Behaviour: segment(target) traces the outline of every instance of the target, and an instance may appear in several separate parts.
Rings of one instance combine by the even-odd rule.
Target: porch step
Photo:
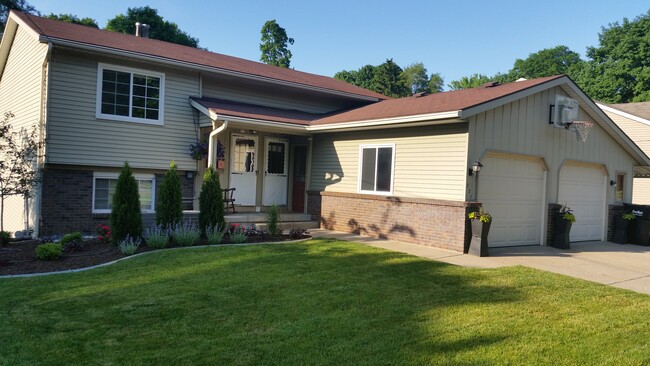
[[[225,215],[225,218],[228,223],[238,223],[242,224],[251,223],[263,223],[267,222],[267,213],[236,213],[234,214],[229,214]],[[295,222],[300,222],[311,221],[311,215],[302,213],[280,213],[280,222],[284,223]]]
[[[317,221],[298,221],[294,222],[281,222],[277,224],[279,228],[285,231],[297,228],[308,230],[311,229],[316,229],[320,227],[320,223]],[[264,223],[254,223],[257,230],[267,231],[268,225],[265,221]]]

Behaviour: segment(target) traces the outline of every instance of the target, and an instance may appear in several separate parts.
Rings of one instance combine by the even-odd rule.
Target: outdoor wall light
[[[614,186],[616,185],[616,181],[614,180],[610,180],[609,184],[611,185],[609,186]]]
[[[471,176],[475,174],[475,173],[479,173],[481,169],[483,166],[479,161],[475,161],[471,166],[471,167],[469,170],[469,176]]]

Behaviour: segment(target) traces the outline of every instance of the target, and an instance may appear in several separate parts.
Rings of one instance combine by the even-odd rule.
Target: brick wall
[[[329,192],[308,192],[308,212],[320,218],[322,228],[339,231],[349,232],[381,238],[397,240],[458,251],[465,252],[469,243],[471,230],[467,216],[470,211],[477,210],[479,203],[377,196],[371,195]]]

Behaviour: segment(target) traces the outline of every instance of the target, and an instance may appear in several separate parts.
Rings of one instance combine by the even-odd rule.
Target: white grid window
[[[96,173],[94,177],[93,202],[93,213],[110,213],[112,208],[112,200],[117,185],[118,175],[111,173]],[[140,203],[142,212],[154,212],[155,194],[155,177],[152,175],[134,175],[138,184],[140,199]]]

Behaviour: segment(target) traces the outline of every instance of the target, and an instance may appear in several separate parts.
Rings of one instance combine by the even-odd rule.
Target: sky
[[[413,0],[409,1],[361,0],[300,0],[248,1],[244,0],[212,1],[186,0],[129,0],[87,1],[73,0],[27,0],[43,14],[71,13],[77,16],[94,18],[101,28],[117,14],[125,14],[129,7],[151,6],[165,19],[178,24],[179,28],[199,40],[199,45],[213,52],[259,61],[260,30],[267,20],[275,19],[296,42],[288,47],[292,51],[291,67],[301,71],[330,76],[341,70],[355,70],[367,64],[378,65],[391,58],[402,67],[421,61],[430,73],[440,73],[446,85],[452,81],[477,73],[490,76],[511,69],[516,59],[523,59],[542,49],[565,45],[585,58],[587,46],[598,46],[598,36],[604,26],[648,13],[650,2],[643,0],[521,0],[517,1],[503,0],[482,1],[478,0]]]

